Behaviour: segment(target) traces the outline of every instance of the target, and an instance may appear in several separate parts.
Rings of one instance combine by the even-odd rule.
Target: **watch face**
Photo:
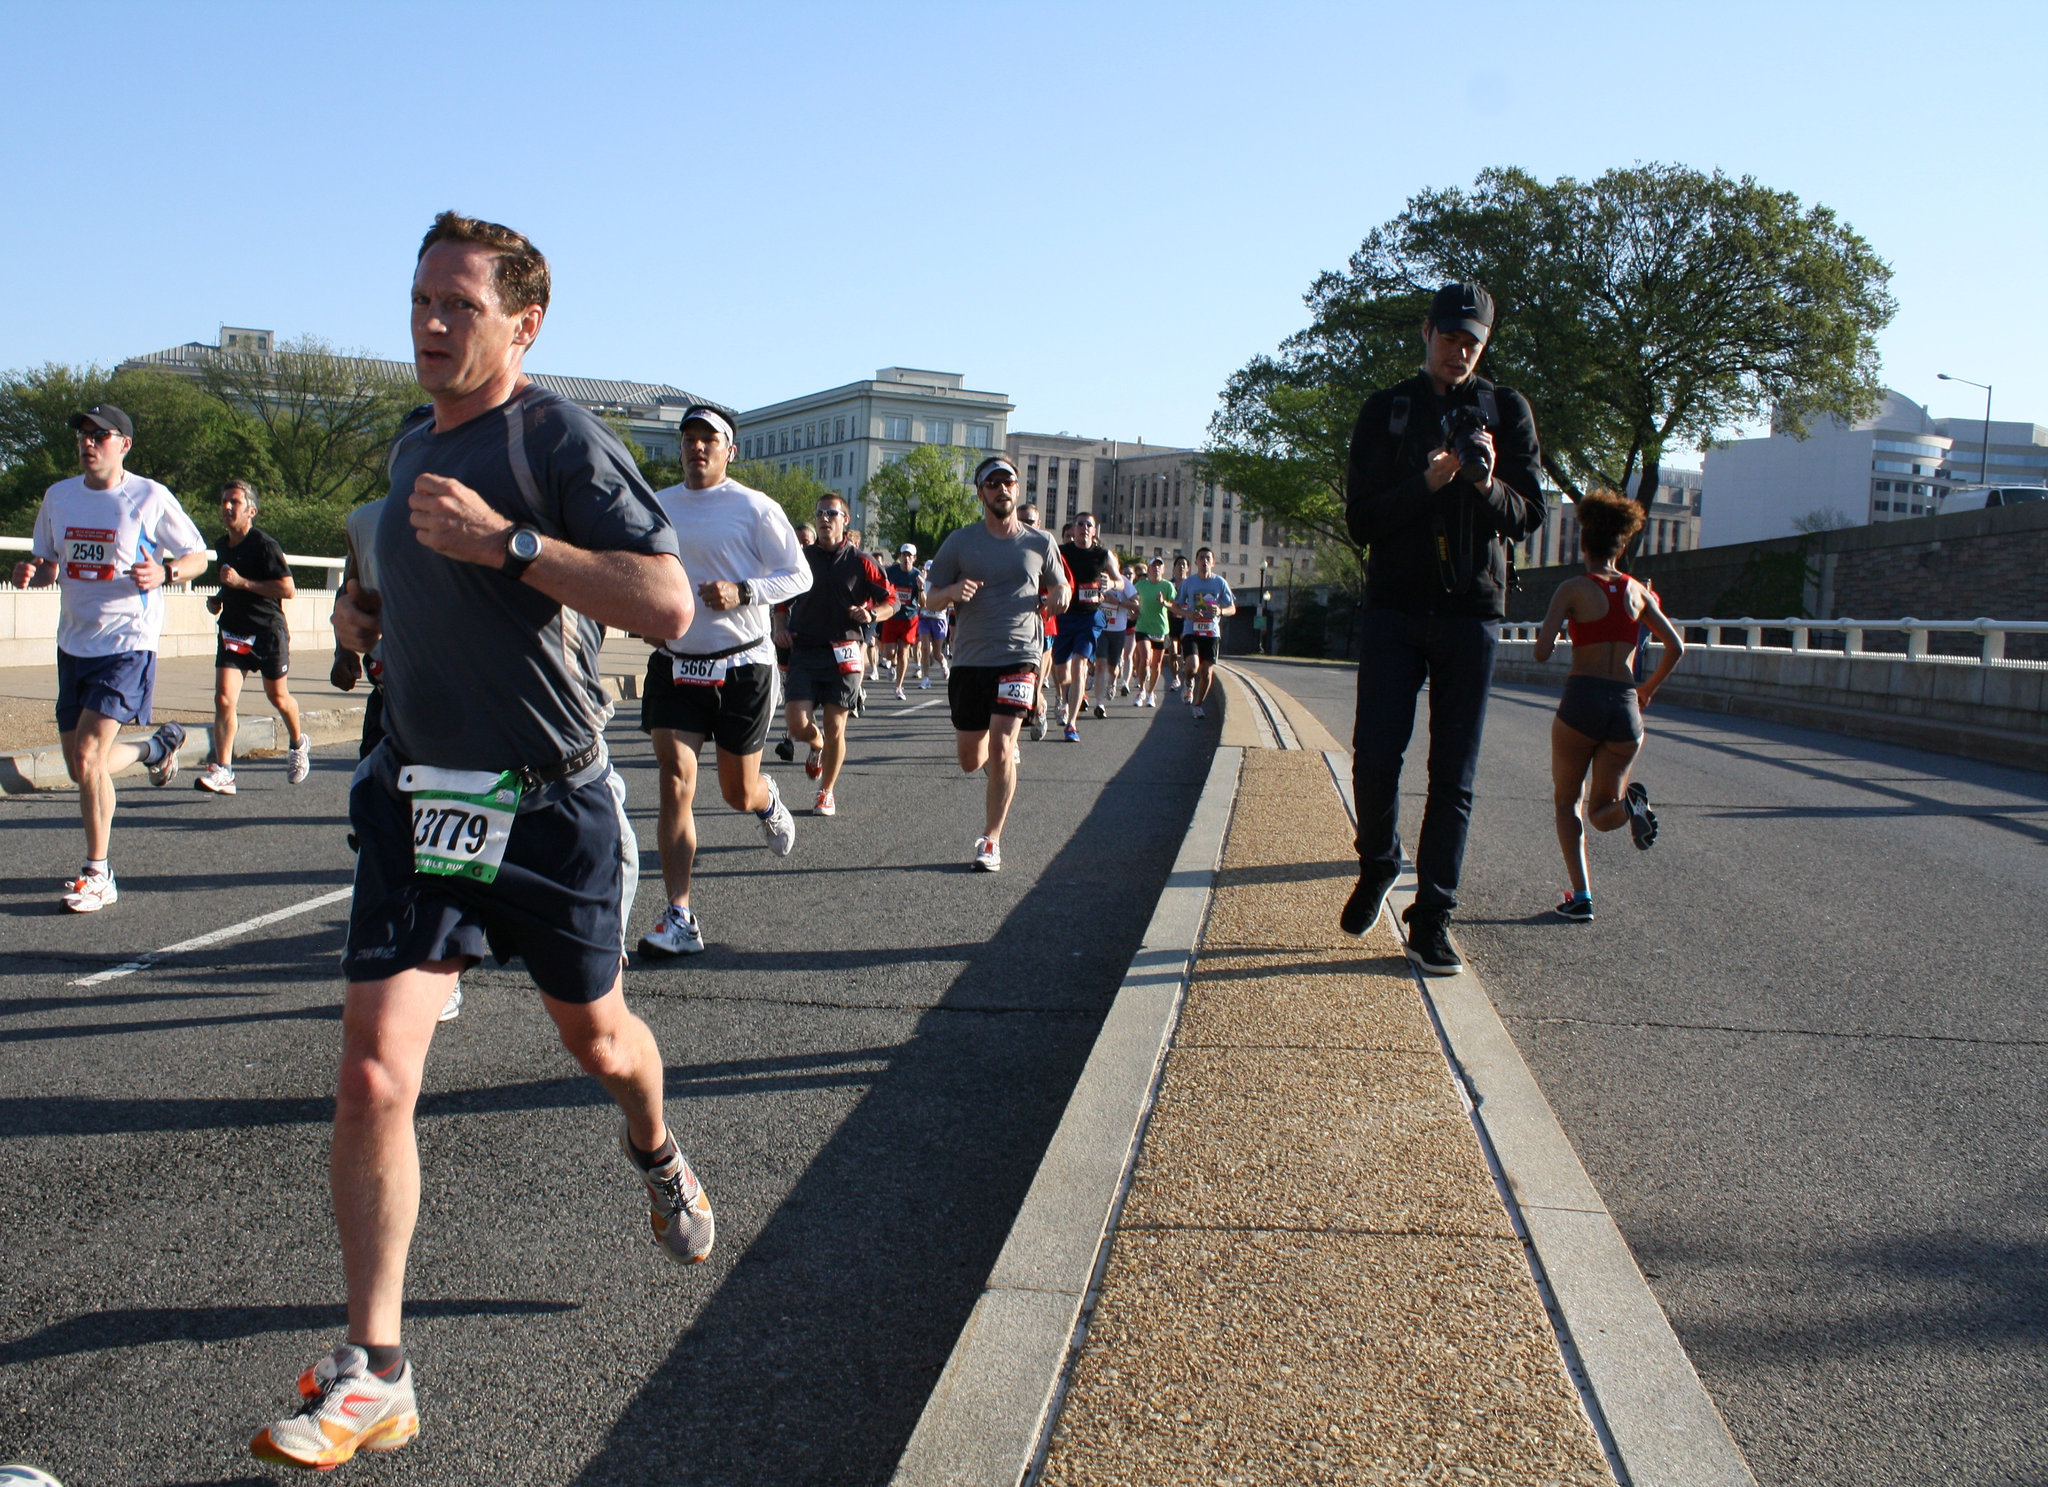
[[[515,559],[527,562],[534,560],[539,555],[541,543],[537,534],[528,530],[515,531],[510,540],[509,551]]]

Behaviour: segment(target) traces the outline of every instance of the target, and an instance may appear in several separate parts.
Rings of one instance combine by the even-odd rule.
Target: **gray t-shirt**
[[[676,555],[677,536],[623,444],[596,416],[552,393],[530,385],[505,404],[440,434],[424,410],[410,419],[395,441],[389,458],[390,496],[378,520],[368,569],[381,596],[385,725],[399,754],[414,762],[448,768],[501,770],[526,765],[545,769],[584,750],[600,736],[606,702],[597,665],[603,627],[529,586],[490,568],[442,557],[417,540],[408,503],[417,476],[427,472],[459,480],[506,516],[581,549]]]
[[[1175,602],[1191,608],[1198,598],[1207,597],[1218,611],[1235,604],[1234,596],[1227,582],[1217,573],[1205,578],[1193,575],[1179,582]],[[1182,635],[1194,633],[1195,619],[1192,614],[1182,618]],[[1218,616],[1211,614],[1211,622],[1215,622]]]
[[[983,521],[949,534],[933,559],[929,580],[932,589],[945,588],[965,578],[983,585],[970,600],[956,606],[952,648],[954,665],[978,667],[1037,661],[1043,652],[1038,614],[1041,589],[1059,561],[1053,539],[1041,529],[1020,525],[1014,536],[1002,537],[991,533]]]

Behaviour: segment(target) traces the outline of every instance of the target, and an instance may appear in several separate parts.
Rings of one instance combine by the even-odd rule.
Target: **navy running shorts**
[[[1061,616],[1058,630],[1052,637],[1051,648],[1055,664],[1062,664],[1077,656],[1085,660],[1093,660],[1105,619],[1098,608],[1089,607],[1071,611]]]
[[[83,711],[88,709],[121,723],[151,723],[157,654],[154,650],[120,652],[105,656],[74,656],[58,650],[58,693],[54,712],[60,734],[76,730]]]
[[[498,874],[492,883],[414,873],[411,800],[397,788],[398,759],[387,741],[358,764],[350,794],[350,821],[358,843],[354,888],[341,969],[349,982],[379,980],[441,959],[477,962],[488,951],[500,965],[520,956],[541,993],[559,1002],[591,1003],[611,992],[625,961],[625,926],[638,885],[639,846],[624,810],[625,787],[605,757],[577,774],[523,795]]]

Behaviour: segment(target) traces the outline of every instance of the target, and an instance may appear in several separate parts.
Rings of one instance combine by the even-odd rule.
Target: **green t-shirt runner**
[[[1168,633],[1169,623],[1167,605],[1172,601],[1176,591],[1173,583],[1167,579],[1146,577],[1136,580],[1135,587],[1140,605],[1136,626],[1137,632],[1154,640],[1164,640]]]

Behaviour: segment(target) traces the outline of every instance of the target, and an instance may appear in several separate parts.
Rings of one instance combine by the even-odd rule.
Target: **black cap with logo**
[[[1429,321],[1440,331],[1464,331],[1483,341],[1489,336],[1493,324],[1495,308],[1491,295],[1476,282],[1458,282],[1443,286],[1434,294],[1429,313]]]
[[[82,430],[90,426],[118,433],[132,440],[134,436],[132,421],[123,409],[108,404],[99,404],[79,413],[72,415],[68,422],[74,430]]]

